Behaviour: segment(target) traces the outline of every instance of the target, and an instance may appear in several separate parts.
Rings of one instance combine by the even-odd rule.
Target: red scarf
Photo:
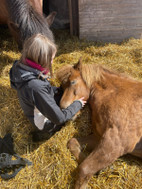
[[[44,68],[40,65],[35,62],[28,59],[25,59],[28,66],[29,66],[40,71],[44,74],[46,75],[49,71],[47,68]]]

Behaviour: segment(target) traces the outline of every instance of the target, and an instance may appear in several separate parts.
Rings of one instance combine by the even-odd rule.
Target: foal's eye
[[[73,85],[77,82],[74,80],[69,83],[72,85]]]

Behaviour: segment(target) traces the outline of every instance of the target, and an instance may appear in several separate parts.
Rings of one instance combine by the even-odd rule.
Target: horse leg
[[[136,145],[134,149],[130,154],[140,158],[142,158],[142,137],[140,140]]]
[[[79,139],[75,138],[70,139],[67,145],[69,149],[75,157],[79,163],[83,161],[85,158],[85,156],[83,152],[80,151],[83,149],[84,149],[88,151],[92,151],[97,145],[100,138],[95,134],[90,134],[92,135],[89,135],[85,137]]]
[[[79,165],[79,169],[78,178],[75,185],[75,189],[85,189],[88,182],[91,177],[100,170],[108,166],[109,165],[124,153],[124,147],[121,141],[122,140],[120,136],[118,134],[118,130],[114,128],[109,128],[103,136],[99,144],[96,149],[92,151],[90,155]]]

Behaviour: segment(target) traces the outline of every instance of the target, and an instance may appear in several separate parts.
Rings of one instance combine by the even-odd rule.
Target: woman
[[[52,63],[55,56],[57,50],[56,45],[52,42],[46,37],[41,34],[36,34],[31,37],[25,41],[21,58],[17,61],[15,61],[10,71],[10,77],[11,87],[17,90],[17,92],[20,104],[26,116],[35,127],[38,132],[33,132],[33,140],[37,141],[50,138],[55,132],[61,129],[65,122],[69,120],[84,106],[86,102],[82,98],[73,102],[70,106],[65,109],[60,109],[59,105],[59,101],[61,97],[62,92],[58,88],[51,86],[50,81],[46,79],[49,78],[49,73],[52,78]]]

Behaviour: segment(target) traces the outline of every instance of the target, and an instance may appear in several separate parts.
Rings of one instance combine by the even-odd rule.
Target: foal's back
[[[117,74],[106,72],[104,75],[103,79],[98,82],[94,81],[92,92],[91,93],[92,95],[90,99],[90,103],[92,111],[92,120],[93,126],[97,130],[98,134],[102,136],[106,129],[112,127],[116,127],[116,132],[120,132],[120,136],[122,133],[130,135],[135,135],[142,136],[142,82]]]

